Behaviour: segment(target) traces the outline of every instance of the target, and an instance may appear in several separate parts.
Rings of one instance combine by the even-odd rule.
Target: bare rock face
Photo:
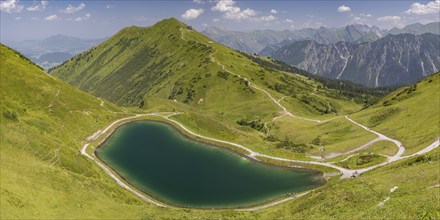
[[[311,73],[331,78],[342,79],[366,85],[371,87],[388,86],[411,83],[440,70],[440,35],[427,33],[420,35],[407,34],[389,35],[376,41],[357,44],[344,42],[340,42],[333,44],[321,44],[311,40],[295,42],[291,44],[283,46],[277,49],[269,54],[272,58],[277,59],[306,70]]]

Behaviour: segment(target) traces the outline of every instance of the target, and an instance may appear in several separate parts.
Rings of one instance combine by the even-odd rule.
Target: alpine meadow
[[[440,219],[440,29],[440,1],[344,1],[282,2],[221,0],[211,1],[55,1],[37,1],[1,0],[0,87],[0,167],[0,219]]]

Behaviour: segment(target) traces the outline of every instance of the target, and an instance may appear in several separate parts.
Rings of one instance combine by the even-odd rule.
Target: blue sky
[[[0,6],[1,12],[1,42],[16,41],[28,39],[39,39],[58,34],[62,34],[84,38],[98,38],[110,36],[125,26],[135,25],[140,26],[149,26],[164,18],[175,17],[201,30],[208,26],[216,26],[231,30],[240,30],[247,31],[261,29],[272,29],[276,30],[325,27],[339,27],[354,23],[373,25],[383,28],[399,27],[416,22],[426,23],[440,20],[440,0],[427,0],[405,1],[400,0],[388,1],[377,0],[373,1],[360,0],[342,1],[319,1],[315,0],[303,1],[288,0],[280,1],[265,1],[205,0],[144,1],[45,1],[1,0]]]

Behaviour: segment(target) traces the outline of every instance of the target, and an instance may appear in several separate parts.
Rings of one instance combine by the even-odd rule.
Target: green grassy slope
[[[375,138],[373,134],[341,118],[322,123],[316,123],[290,117],[284,117],[272,122],[275,116],[281,116],[281,109],[260,88],[266,91],[295,115],[323,120],[354,113],[361,109],[361,103],[371,104],[370,99],[385,94],[386,90],[374,91],[359,89],[351,85],[347,88],[332,85],[336,82],[319,82],[310,77],[282,71],[291,71],[275,61],[261,57],[255,57],[232,50],[215,42],[175,19],[171,18],[161,21],[150,27],[127,27],[108,40],[76,57],[55,69],[51,73],[92,94],[123,105],[137,106],[147,110],[158,109],[155,105],[166,105],[166,111],[179,111],[184,114],[173,117],[200,134],[240,143],[258,152],[291,158],[304,158],[304,152],[315,156],[342,153],[355,149]],[[405,139],[378,127],[377,130],[404,142],[409,154],[432,142],[438,133],[433,126],[439,120],[432,120],[425,128],[417,130],[421,135]],[[376,105],[354,114],[353,118],[375,129],[377,127],[357,116],[372,117]],[[418,102],[418,107],[423,106],[426,99],[415,98]],[[407,111],[400,107],[402,117],[414,109]],[[243,78],[249,79],[256,87],[249,86]],[[423,117],[438,117],[427,111]],[[412,141],[419,141],[419,146],[412,147]],[[435,103],[428,103],[429,109],[434,109]],[[394,129],[391,120],[388,128]],[[389,114],[378,109],[379,114]],[[407,117],[397,123],[399,124],[411,117]],[[407,131],[415,130],[416,126]]]
[[[295,201],[257,212],[256,216],[261,219],[271,219],[275,218],[282,219],[436,219],[440,218],[440,178],[439,174],[440,160],[440,149],[436,149],[428,154],[412,158],[385,166],[385,167],[363,174],[357,178],[340,181],[332,182],[310,194]],[[390,199],[381,206],[379,204],[385,200],[389,195]],[[390,191],[395,186],[399,187],[392,193]]]
[[[233,72],[249,79],[256,85],[269,91],[277,99],[288,95],[289,108],[295,109],[298,114],[318,116],[327,114],[352,112],[359,109],[359,105],[335,92],[329,93],[315,92],[320,84],[305,77],[263,67],[242,54],[236,51],[214,42],[210,39],[194,30],[188,30],[187,25],[172,18],[161,21],[150,27],[131,27],[125,28],[103,43],[75,57],[71,60],[51,71],[50,73],[96,96],[101,97],[119,104],[131,106],[141,106],[145,97],[158,97],[177,101],[218,113],[230,114],[235,120],[240,115],[259,117],[264,118],[279,110],[264,93],[248,86],[244,80],[229,72]],[[225,66],[226,71],[211,59],[211,55],[218,62]]]
[[[303,149],[305,153],[308,153],[317,156],[325,155],[326,156],[331,153],[339,152],[340,153],[354,149],[368,142],[376,137],[374,134],[367,132],[354,124],[348,123],[346,119],[341,118],[318,124],[311,122],[305,122],[299,119],[285,117],[276,121],[269,125],[272,136],[279,140],[283,140],[287,139],[293,143],[303,146],[293,147],[281,147],[287,150],[294,151]],[[324,148],[320,149],[322,145]]]
[[[0,118],[1,172],[0,178],[1,188],[1,219],[22,218],[93,218],[114,216],[124,217],[137,216],[143,203],[119,187],[97,167],[89,160],[80,155],[79,149],[82,142],[85,138],[115,119],[125,115],[112,112],[120,112],[119,108],[108,102],[104,102],[73,87],[57,79],[53,78],[9,48],[1,45],[0,50],[1,71],[0,80],[1,114]]]
[[[197,125],[192,128],[203,134],[238,142],[258,151],[291,157],[297,153],[274,148],[277,143],[265,140],[267,131],[264,127],[265,123],[270,124],[272,119],[280,114],[282,109],[274,103],[266,93],[249,85],[243,78],[249,79],[253,85],[265,90],[276,100],[282,99],[281,103],[290,111],[296,115],[320,119],[326,119],[355,112],[362,107],[349,97],[341,94],[335,89],[328,89],[322,84],[308,77],[271,68],[267,65],[261,65],[249,56],[219,44],[194,30],[188,29],[186,24],[172,18],[161,21],[150,27],[129,27],[122,30],[105,42],[75,57],[71,60],[49,72],[93,95],[112,101],[117,104],[140,107],[148,110],[168,101],[168,111],[175,110],[188,114],[175,117],[186,125]],[[354,136],[342,134],[353,130],[343,129],[339,131],[340,137],[330,138],[329,144],[348,141]],[[242,135],[226,135],[218,132],[219,126],[227,126],[232,132],[241,131]],[[362,140],[370,139],[373,135],[361,129],[354,129]],[[303,120],[290,120],[290,127],[302,127]],[[337,126],[353,128],[348,121],[340,120]],[[318,130],[321,126],[312,123],[308,125],[309,130]],[[350,143],[344,150],[359,147]],[[309,143],[314,137],[306,142],[298,139],[297,144]],[[277,135],[281,141],[284,137],[283,131]],[[273,62],[266,59],[267,64]]]
[[[351,116],[356,120],[390,137],[400,140],[407,149],[405,153],[407,155],[422,149],[434,141],[440,134],[440,72],[437,73],[422,80],[413,86],[400,89],[392,93],[375,105],[357,113]]]
[[[2,219],[55,218],[148,219],[294,219],[337,219],[382,218],[410,219],[419,218],[440,218],[439,207],[439,182],[440,150],[437,149],[426,156],[420,156],[391,164],[363,174],[358,178],[332,182],[305,196],[277,206],[254,212],[241,212],[230,210],[192,210],[173,208],[164,209],[149,205],[121,188],[98,167],[79,153],[80,144],[86,137],[103,128],[111,121],[126,116],[125,112],[133,109],[122,109],[108,102],[100,100],[48,75],[13,51],[1,45],[0,49],[1,73],[0,83],[1,91],[0,144],[1,148],[0,213]],[[144,107],[149,111],[182,110],[189,113],[174,117],[199,133],[213,135],[217,132],[241,142],[251,143],[253,137],[256,144],[265,146],[262,151],[272,153],[272,149],[261,140],[262,133],[248,127],[237,126],[228,115],[180,102],[167,101],[160,98],[149,98],[144,101]],[[438,95],[438,74],[419,83],[415,95],[399,101],[395,99],[392,105],[405,106],[404,110],[410,112],[415,111],[410,103],[417,105],[424,105]],[[337,121],[316,125],[321,129],[334,129],[328,134],[312,133],[303,140],[312,142],[320,134],[322,140],[331,143],[339,138],[341,130],[356,131]],[[386,108],[378,105],[360,112],[357,121],[368,117],[368,112],[380,111]],[[293,126],[303,133],[314,130],[302,121]],[[434,113],[425,111],[425,117],[436,117],[438,108],[430,106]],[[387,196],[391,198],[382,206],[378,206]],[[397,184],[398,189],[390,194],[390,189]],[[273,90],[274,95],[282,95]],[[354,134],[347,134],[351,139]]]

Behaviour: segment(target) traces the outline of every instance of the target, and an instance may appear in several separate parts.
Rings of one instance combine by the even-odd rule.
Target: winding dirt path
[[[269,207],[271,207],[282,203],[287,202],[292,200],[303,196],[308,194],[309,193],[313,191],[314,190],[310,190],[299,194],[294,195],[284,199],[277,201],[264,205],[249,208],[237,209],[233,209],[236,211],[255,211],[265,209]]]
[[[406,156],[402,156],[405,150],[401,142],[390,138],[363,125],[354,121],[347,116],[344,118],[352,123],[357,125],[368,131],[377,135],[377,138],[362,146],[349,152],[353,152],[356,150],[363,149],[375,142],[381,140],[385,140],[393,142],[398,146],[399,150],[396,154],[388,158],[388,160],[384,163],[361,169],[353,170],[346,169],[327,162],[293,160],[266,155],[255,152],[239,144],[204,136],[191,131],[179,122],[169,117],[180,114],[177,112],[167,115],[163,115],[159,113],[141,114],[116,120],[103,130],[99,130],[87,139],[80,152],[85,156],[96,163],[113,179],[122,187],[126,189],[145,201],[161,207],[168,207],[145,196],[123,182],[104,165],[92,156],[87,153],[87,148],[90,144],[92,142],[105,135],[104,141],[112,133],[107,131],[113,128],[114,129],[117,124],[121,124],[143,116],[159,116],[173,123],[178,126],[186,132],[194,136],[208,140],[229,145],[240,148],[248,153],[247,156],[256,160],[260,157],[281,161],[308,164],[320,165],[333,168],[337,170],[342,174],[341,179],[347,178],[353,176],[372,170],[385,165],[389,163],[429,152],[439,146],[439,138],[432,144],[416,153]],[[277,100],[267,91],[251,83],[251,81],[240,75],[227,70],[225,66],[216,60],[213,56],[218,50],[208,44],[204,44],[209,47],[212,47],[215,51],[209,55],[212,61],[218,65],[224,70],[246,81],[249,86],[264,93],[278,106],[283,110],[283,114],[280,117],[287,115],[288,116],[304,120],[320,123],[332,120],[340,117],[337,117],[326,120],[318,120],[297,116],[288,111],[280,102],[283,98]],[[262,209],[282,203],[299,197],[305,195],[311,191],[309,191],[291,197],[268,204],[256,207],[244,209],[237,209],[244,211],[253,211]],[[181,38],[186,41],[184,38],[182,27],[181,30]]]
[[[180,113],[176,112],[171,114],[165,115],[162,113],[138,114],[133,116],[120,119],[113,122],[104,129],[103,130],[99,130],[86,139],[86,143],[82,147],[80,153],[96,163],[100,167],[104,170],[106,174],[116,181],[118,185],[124,188],[145,201],[160,207],[168,207],[165,205],[157,202],[143,195],[125,183],[96,158],[88,154],[87,151],[88,146],[94,141],[104,135],[105,137],[102,141],[108,138],[111,134],[110,129],[116,129],[117,125],[132,121],[134,119],[145,116],[154,116],[161,117],[173,123],[178,126],[186,132],[197,137],[220,143],[232,145],[248,152],[247,156],[256,160],[260,157],[281,161],[308,164],[320,165],[330,167],[339,170],[342,175],[340,178],[342,179],[350,177],[355,173],[360,174],[380,167],[392,162],[428,152],[438,147],[439,145],[439,138],[433,143],[426,148],[414,154],[403,157],[395,157],[395,159],[370,167],[356,170],[351,170],[340,167],[330,163],[311,161],[294,160],[276,157],[258,153],[251,150],[239,144],[204,136],[196,133],[192,131],[176,120],[169,118]],[[236,210],[253,211],[262,209],[285,202],[306,194],[311,191],[308,191],[282,200],[256,207],[244,209],[238,209]]]
[[[399,141],[388,137],[367,127],[353,120],[347,116],[345,116],[346,119],[356,125],[372,133],[377,135],[380,140],[386,140],[394,143],[399,149],[397,153],[389,159],[391,160],[395,160],[401,157],[402,154],[404,153],[405,149],[403,146],[403,144]]]
[[[80,152],[85,156],[96,163],[96,164],[104,170],[106,174],[116,181],[118,185],[119,185],[123,188],[129,191],[143,200],[147,202],[155,205],[161,207],[168,207],[151,199],[145,196],[134,189],[125,183],[118,177],[108,168],[98,160],[96,159],[92,156],[87,153],[87,148],[90,144],[92,142],[97,139],[103,135],[107,135],[105,139],[111,134],[111,132],[105,133],[108,131],[116,125],[120,123],[127,122],[131,120],[132,119],[138,118],[144,116],[151,115],[153,114],[140,114],[133,116],[116,120],[108,126],[102,131],[100,130],[88,138],[87,139]]]
[[[371,145],[379,141],[383,140],[385,140],[380,137],[378,137],[361,146],[357,148],[341,153],[335,152],[337,153],[331,153],[323,158],[324,159],[329,159],[334,158],[339,156],[344,155],[355,153],[355,152],[360,151],[367,148]],[[313,158],[317,158],[316,156]]]
[[[276,105],[282,109],[282,115],[277,117],[273,118],[272,122],[277,119],[286,115],[295,118],[308,121],[319,123],[327,122],[342,117],[340,116],[325,120],[320,120],[307,118],[294,115],[293,113],[287,110],[287,108],[280,103],[284,98],[284,96],[277,101],[270,93],[254,84],[248,79],[240,75],[226,69],[225,65],[224,65],[219,62],[214,58],[214,54],[219,51],[211,45],[205,44],[205,45],[214,49],[215,51],[209,55],[212,62],[216,63],[219,66],[225,71],[242,79],[246,81],[247,85],[262,92],[268,96]],[[372,130],[358,123],[351,119],[347,116],[344,116],[348,121],[365,129],[365,130],[375,134],[379,137],[355,149],[343,153],[331,155],[330,159],[331,158],[341,155],[347,154],[358,151],[364,149],[368,147],[374,143],[383,140],[390,141],[394,143],[398,146],[399,150],[396,155],[394,155],[392,159],[396,159],[400,157],[403,153],[405,149],[403,148],[402,143],[396,140],[390,138],[378,132]],[[268,131],[267,123],[263,124]],[[268,132],[265,133],[268,135]]]

